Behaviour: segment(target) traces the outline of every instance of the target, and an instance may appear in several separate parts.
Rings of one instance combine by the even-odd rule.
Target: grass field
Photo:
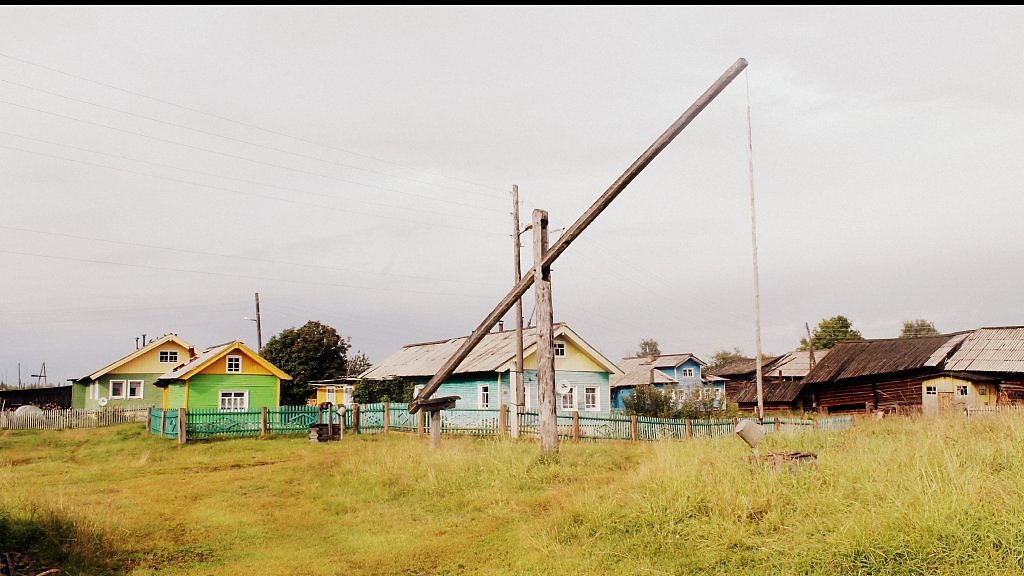
[[[203,575],[301,575],[374,574],[425,575],[756,574],[917,575],[1016,574],[1024,573],[1024,418],[1008,416],[965,419],[863,421],[850,431],[772,436],[766,449],[816,451],[817,463],[779,471],[750,462],[750,450],[737,438],[641,443],[563,443],[557,457],[541,457],[537,443],[446,437],[439,452],[428,451],[426,440],[399,433],[347,437],[340,443],[313,444],[303,437],[214,441],[183,446],[147,435],[140,424],[79,431],[0,432],[0,550],[28,549],[35,556],[61,560],[64,574]]]

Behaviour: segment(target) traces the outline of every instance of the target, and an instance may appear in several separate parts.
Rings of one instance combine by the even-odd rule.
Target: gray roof
[[[468,337],[461,337],[446,340],[407,345],[364,373],[360,374],[360,378],[373,379],[382,379],[390,377],[412,377],[433,376],[458,349]],[[452,373],[492,372],[502,370],[505,365],[515,358],[515,330],[488,333]],[[592,348],[564,323],[558,323],[554,328],[556,338],[566,337],[594,356],[594,360],[608,367],[610,373],[619,372],[617,366]],[[531,327],[523,330],[523,345],[526,350],[535,345],[537,338],[537,327]]]
[[[659,368],[675,367],[680,365],[691,359],[695,362],[702,366],[706,366],[706,363],[690,353],[682,353],[680,354],[671,354],[658,356],[654,359],[653,366]]]
[[[944,363],[943,368],[948,371],[1009,372],[1024,372],[1024,327],[1006,327],[1002,328],[981,328],[965,335],[960,344]]]
[[[810,371],[810,360],[808,351],[802,350],[799,350],[790,352],[779,357],[774,360],[767,366],[763,367],[765,378],[770,377],[777,377],[781,374],[782,377],[791,379],[802,378]],[[815,362],[821,361],[830,350],[815,350],[814,353]]]
[[[669,384],[678,382],[659,370],[645,357],[640,358],[624,358],[618,364],[624,373],[610,378],[610,387],[633,386],[654,383]]]

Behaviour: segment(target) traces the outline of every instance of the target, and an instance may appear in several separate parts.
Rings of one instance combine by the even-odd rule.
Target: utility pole
[[[807,322],[805,322],[805,328],[807,335],[808,348],[809,358],[809,370],[814,368],[815,364],[814,349],[813,345],[811,332],[809,326]]]
[[[515,326],[516,354],[515,365],[511,373],[510,392],[513,398],[512,403],[512,414],[510,430],[512,439],[520,436],[519,417],[525,406],[524,363],[523,328],[523,311],[522,298],[520,295],[515,304]],[[521,279],[521,253],[518,186],[512,185],[513,219],[514,287]]]
[[[558,451],[558,437],[555,392],[553,317],[550,265],[544,265],[544,256],[548,248],[548,212],[536,208],[533,212],[534,291],[537,309],[537,332],[536,345],[538,400],[538,425],[542,453],[553,453]]]
[[[256,322],[257,330],[257,341],[258,345],[257,350],[257,354],[262,348],[262,335],[261,326],[260,305],[259,294],[257,291],[255,294]]]

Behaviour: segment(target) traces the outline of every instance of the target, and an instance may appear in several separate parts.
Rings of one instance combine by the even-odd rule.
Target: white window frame
[[[126,380],[109,380],[108,398],[113,399],[124,399],[127,391],[126,384]],[[114,387],[115,383],[120,384],[120,393],[116,395],[114,393]]]
[[[477,391],[478,408],[485,409],[489,409],[491,406],[491,388],[490,384],[479,384]]]
[[[221,390],[218,394],[218,412],[244,412],[248,410],[249,398],[249,390]],[[237,398],[242,398],[242,405],[240,408],[236,406],[232,406]],[[228,408],[225,408],[225,394],[230,394],[231,396],[227,398],[230,402]],[[243,396],[236,396],[240,394]]]
[[[695,374],[693,368],[680,368],[680,377],[687,378],[693,378]]]
[[[242,355],[227,355],[226,358],[226,367],[225,369],[227,373],[241,373],[242,359]],[[236,369],[232,370],[232,361],[234,360],[236,364]]]
[[[576,403],[576,386],[571,386],[568,393],[560,395],[559,404],[560,409],[564,411],[578,411],[578,407]]]
[[[143,380],[127,380],[125,388],[126,398],[131,399],[144,399],[145,381]],[[138,395],[133,395],[131,391],[133,383],[138,385]]]
[[[600,411],[600,407],[601,403],[600,398],[600,388],[597,386],[584,386],[584,390],[583,394],[584,398],[584,410],[590,412],[595,412]],[[593,399],[591,403],[591,394]]]
[[[928,395],[937,395],[937,387],[933,385],[929,385],[925,387],[925,394]]]
[[[967,397],[969,394],[969,387],[966,385],[957,385],[957,396],[963,397]]]
[[[325,401],[336,405],[337,387],[333,386],[325,386]]]
[[[178,363],[178,351],[174,350],[163,350],[159,352],[159,363]]]
[[[555,342],[553,345],[553,357],[558,358],[564,358],[566,355],[566,348],[565,343],[561,342]]]

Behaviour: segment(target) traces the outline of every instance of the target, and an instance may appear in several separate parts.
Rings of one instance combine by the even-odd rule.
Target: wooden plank
[[[544,255],[542,265],[549,268],[554,261],[596,218],[685,127],[747,67],[747,61],[741,57],[728,69],[660,136],[653,142],[566,231]],[[511,308],[517,299],[521,298],[534,282],[534,276],[527,273],[485,318],[428,382],[418,397],[409,406],[409,413],[416,413],[421,407],[420,398],[429,398],[453,372],[490,330]]]

